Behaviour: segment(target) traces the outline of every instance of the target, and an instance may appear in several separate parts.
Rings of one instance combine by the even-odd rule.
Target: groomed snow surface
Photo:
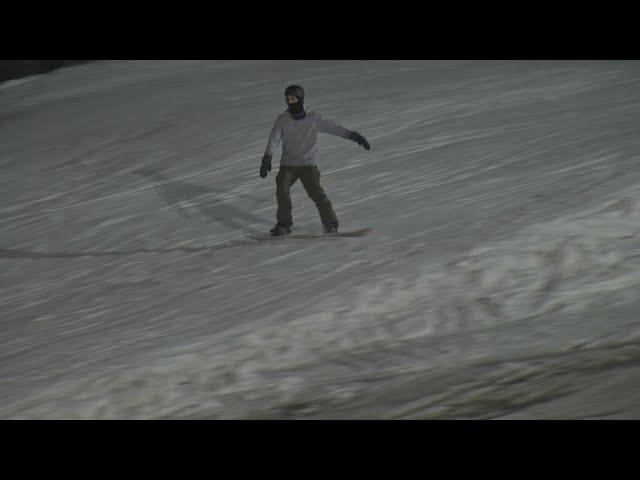
[[[612,61],[130,61],[84,64],[0,86],[0,419],[501,419],[640,418],[640,63]],[[307,107],[367,137],[373,148],[369,152],[342,138],[320,136],[322,181],[345,230],[374,227],[374,235],[358,238],[254,242],[246,234],[267,231],[275,221],[275,177],[278,161],[267,179],[258,178],[259,163],[274,119],[284,109],[283,88],[293,82],[305,86]],[[295,232],[318,232],[321,228],[315,207],[298,182],[292,190]]]

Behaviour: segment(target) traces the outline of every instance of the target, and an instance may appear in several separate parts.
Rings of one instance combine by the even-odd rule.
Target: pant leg
[[[299,176],[308,195],[314,202],[318,210],[323,225],[333,225],[338,226],[338,220],[331,203],[323,189],[320,183],[320,172],[317,166],[309,167],[300,167],[300,172]]]
[[[277,223],[284,226],[290,226],[293,224],[292,213],[292,205],[290,193],[290,189],[297,179],[297,172],[295,168],[296,167],[280,166],[279,171],[276,177],[276,193],[278,209],[277,210]]]

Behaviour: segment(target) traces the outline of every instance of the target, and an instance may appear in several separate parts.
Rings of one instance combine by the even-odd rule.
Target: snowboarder
[[[297,85],[291,85],[285,89],[285,99],[288,109],[277,117],[269,138],[260,169],[260,177],[265,178],[271,169],[272,151],[282,142],[282,152],[279,171],[276,177],[277,222],[270,233],[274,236],[290,234],[293,223],[290,188],[299,178],[307,193],[318,209],[325,233],[337,233],[339,223],[331,203],[320,184],[320,176],[317,157],[317,136],[319,131],[354,141],[369,151],[371,147],[364,137],[355,131],[351,131],[329,120],[323,118],[317,112],[311,111],[307,112],[304,108],[304,99],[305,93],[302,87]]]

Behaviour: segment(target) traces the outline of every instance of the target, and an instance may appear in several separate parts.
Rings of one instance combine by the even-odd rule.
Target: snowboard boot
[[[292,227],[288,226],[281,225],[277,223],[270,231],[272,236],[282,236],[291,233],[291,228]]]
[[[337,222],[333,223],[330,223],[323,225],[323,230],[325,234],[332,234],[338,233],[338,226],[339,226]]]

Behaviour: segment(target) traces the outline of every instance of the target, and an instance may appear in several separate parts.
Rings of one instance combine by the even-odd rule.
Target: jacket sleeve
[[[320,132],[329,134],[347,139],[351,139],[350,138],[352,132],[344,127],[339,125],[332,121],[327,119],[323,119],[319,114],[316,114],[317,120],[317,124]]]
[[[265,156],[273,156],[273,150],[279,146],[281,142],[282,138],[282,129],[278,118],[275,122],[271,132],[265,152]]]

